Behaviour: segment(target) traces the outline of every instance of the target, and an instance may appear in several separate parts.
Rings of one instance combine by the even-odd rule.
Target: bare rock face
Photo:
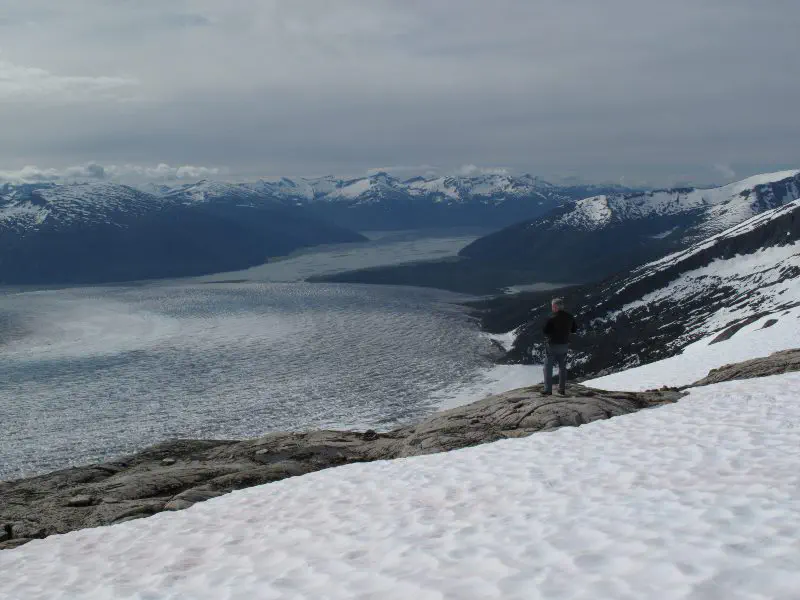
[[[770,356],[724,366],[710,371],[706,377],[696,382],[689,387],[703,386],[728,381],[754,378],[800,371],[800,349],[794,349],[774,353]]]
[[[180,440],[165,442],[110,463],[69,469],[27,479],[7,482],[0,487],[0,549],[15,547],[29,540],[78,529],[115,524],[146,517],[167,510],[180,510],[238,489],[264,484],[344,464],[437,453],[513,437],[521,437],[566,426],[576,426],[678,401],[681,391],[658,391],[637,393],[596,391],[579,385],[569,385],[566,396],[542,396],[542,386],[519,389],[437,414],[415,425],[384,433],[341,431],[282,432],[247,441],[207,440]]]

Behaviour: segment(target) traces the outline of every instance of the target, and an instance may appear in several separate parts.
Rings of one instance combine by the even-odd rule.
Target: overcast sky
[[[0,179],[99,176],[163,179],[211,176],[232,179],[282,175],[359,174],[386,167],[399,175],[486,169],[504,169],[544,176],[655,185],[724,182],[758,172],[800,167],[800,27],[800,2],[792,0],[183,0],[0,0]]]

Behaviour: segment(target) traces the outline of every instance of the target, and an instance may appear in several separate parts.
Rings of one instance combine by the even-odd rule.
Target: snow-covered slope
[[[246,184],[236,184],[207,180],[202,180],[195,183],[187,184],[162,191],[161,197],[174,202],[187,204],[198,203],[223,202],[233,204],[241,203],[250,205],[268,203],[270,196]]]
[[[717,342],[717,335],[712,334],[683,348],[680,354],[661,360],[584,382],[585,385],[600,389],[640,391],[659,388],[663,386],[678,387],[690,385],[704,378],[713,369],[771,355],[775,352],[800,348],[800,305],[779,312],[765,315],[750,321],[729,338]]]
[[[123,226],[131,219],[162,210],[169,202],[155,196],[127,186],[110,183],[85,183],[68,185],[34,184],[15,186],[8,184],[0,187],[0,233],[7,231],[25,232],[46,229],[54,231],[65,230],[75,225],[90,226],[99,224]]]
[[[573,290],[566,295],[585,327],[574,343],[576,371],[587,374],[630,367],[675,355],[691,344],[703,340],[711,353],[719,350],[720,358],[724,353],[723,342],[741,335],[756,323],[796,331],[786,321],[794,323],[800,303],[800,199],[767,211],[683,250],[597,284]],[[527,324],[519,328],[510,359],[540,359],[542,349],[541,322],[546,316],[546,308],[541,300]],[[766,355],[778,348],[766,344],[755,356]],[[791,333],[788,344],[800,342]]]
[[[33,541],[17,549],[0,552],[0,598],[14,600],[141,598],[164,600],[174,598],[248,600],[279,598],[373,599],[448,598],[463,600],[544,600],[655,599],[796,600],[800,582],[800,504],[796,501],[800,478],[796,456],[800,441],[800,404],[796,400],[800,374],[790,374],[754,380],[729,382],[696,389],[678,403],[617,418],[441,454],[339,467],[232,493],[188,508],[106,528],[88,529]]]
[[[760,175],[721,187],[710,189],[683,189],[595,196],[568,203],[542,217],[521,223],[478,240],[463,250],[462,255],[479,260],[539,269],[543,281],[579,282],[596,280],[635,265],[687,246],[721,232],[756,215],[800,198],[800,170]]]
[[[690,235],[699,239],[717,233],[754,215],[800,197],[800,170],[757,175],[719,188],[705,189],[682,189],[619,195],[603,195],[587,198],[574,203],[572,210],[553,218],[550,226],[554,229],[574,229],[595,230],[617,223],[700,211],[703,215]]]

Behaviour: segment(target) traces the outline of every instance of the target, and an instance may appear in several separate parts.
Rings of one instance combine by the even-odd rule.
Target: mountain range
[[[158,196],[127,186],[110,183],[0,185],[0,284],[41,284],[94,283],[204,274],[244,268],[263,263],[268,257],[283,255],[302,247],[320,244],[364,241],[364,236],[253,196],[249,201],[240,197],[224,196],[188,202],[179,196]]]
[[[614,186],[556,186],[529,175],[518,177],[497,174],[463,177],[417,178],[401,181],[383,172],[356,179],[329,177],[236,183],[206,180],[173,186],[148,184],[141,189],[110,182],[55,184],[0,184],[0,284],[36,284],[91,283],[204,274],[246,268],[303,247],[366,240],[357,231],[456,227],[460,226],[497,227],[547,212],[564,201],[593,192],[619,190]]]
[[[175,187],[150,186],[148,190],[166,198],[178,198],[191,202],[222,198],[238,198],[248,202],[257,199],[296,209],[339,226],[357,231],[414,229],[471,226],[497,228],[544,214],[566,201],[601,193],[631,191],[619,186],[605,185],[558,186],[529,175],[488,174],[473,176],[455,176],[401,180],[383,172],[364,177],[348,179],[332,177],[262,180],[256,182],[233,184],[207,180]]]
[[[84,283],[203,274],[245,268],[307,246],[365,240],[355,231],[476,226],[500,229],[462,249],[458,260],[339,274],[327,280],[431,286],[485,294],[513,284],[541,282],[576,283],[597,280],[685,247],[755,215],[800,197],[800,170],[755,176],[720,188],[702,189],[688,188],[641,192],[613,186],[556,186],[529,175],[493,174],[401,180],[384,173],[352,179],[330,177],[234,183],[207,180],[174,186],[149,186],[145,189],[110,183],[0,185],[0,283]]]
[[[526,220],[477,240],[462,250],[460,256],[476,261],[503,265],[507,268],[525,268],[536,281],[568,282],[575,283],[597,280],[679,249],[722,231],[757,214],[800,198],[800,170],[759,175],[721,187],[708,189],[687,188],[631,193],[604,194],[567,202],[542,217]]]
[[[457,259],[421,262],[340,273],[314,279],[320,281],[398,285],[421,285],[480,295],[492,294],[520,284],[549,283],[574,285],[600,280],[683,248],[762,212],[800,198],[800,170],[759,175],[717,188],[684,188],[668,190],[594,195],[580,200],[568,200],[544,215],[523,221],[480,238],[461,250]]]

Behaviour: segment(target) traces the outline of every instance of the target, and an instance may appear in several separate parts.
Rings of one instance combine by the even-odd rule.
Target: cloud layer
[[[800,4],[793,0],[771,0],[768,8],[750,0],[680,0],[658,3],[635,0],[543,0],[539,2],[463,0],[457,4],[416,0],[239,0],[227,3],[209,0],[140,1],[91,0],[4,0],[0,63],[0,169],[19,170],[28,164],[67,165],[98,159],[104,164],[226,164],[234,174],[271,175],[357,174],[379,165],[430,165],[449,173],[464,165],[494,165],[554,178],[559,176],[667,184],[677,181],[711,182],[759,171],[797,166],[800,155],[800,123],[796,118],[800,81],[794,76],[800,41],[794,24],[800,19]]]
[[[34,166],[28,166],[12,171],[0,171],[0,182],[21,183],[66,182],[113,180],[128,183],[193,181],[227,175],[227,168],[185,165],[173,166],[163,163],[153,166],[131,165],[103,165],[92,162],[83,165],[68,167],[62,169],[50,168],[45,169]]]
[[[12,100],[32,101],[45,101],[51,103],[59,103],[79,101],[93,102],[124,97],[126,91],[137,85],[137,80],[121,77],[93,76],[68,76],[56,75],[44,69],[16,65],[0,59],[0,102]]]

